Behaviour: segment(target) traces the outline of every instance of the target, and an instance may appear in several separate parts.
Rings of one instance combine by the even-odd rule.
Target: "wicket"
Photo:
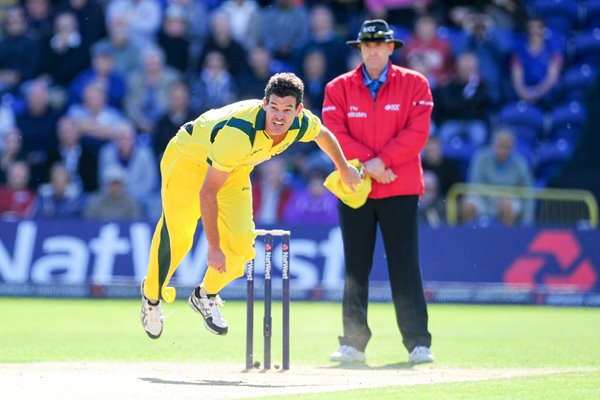
[[[271,342],[272,324],[271,311],[272,293],[271,274],[272,270],[273,236],[281,236],[282,246],[282,363],[282,370],[289,370],[289,304],[290,300],[289,273],[290,231],[282,230],[267,230],[259,229],[255,231],[258,236],[264,236],[265,248],[264,303],[263,335],[264,339],[264,369],[271,369]],[[246,345],[246,369],[253,369],[253,342],[254,316],[254,259],[247,263],[246,275],[247,275],[247,316]]]

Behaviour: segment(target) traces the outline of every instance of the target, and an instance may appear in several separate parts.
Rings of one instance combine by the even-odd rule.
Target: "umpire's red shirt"
[[[420,154],[429,136],[430,120],[433,104],[431,93],[427,79],[418,72],[390,64],[386,82],[380,87],[375,101],[365,83],[361,64],[354,70],[339,76],[326,85],[322,116],[325,126],[330,129],[337,138],[347,159],[358,158],[362,163],[377,156],[397,175],[397,179],[389,184],[381,184],[373,182],[370,198],[377,199],[400,195],[422,195],[424,191],[423,175]]]

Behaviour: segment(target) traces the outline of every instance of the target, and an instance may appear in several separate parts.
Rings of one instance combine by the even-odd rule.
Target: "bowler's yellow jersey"
[[[265,129],[265,120],[266,114],[262,106],[262,100],[246,100],[229,105],[219,109],[210,110],[202,114],[195,120],[184,125],[177,133],[173,141],[181,154],[191,161],[197,163],[207,162],[214,168],[224,172],[231,172],[234,168],[242,166],[252,167],[282,152],[296,141],[307,142],[312,141],[320,132],[322,125],[320,119],[305,108],[294,120],[284,140],[274,146],[272,138],[268,135]]]

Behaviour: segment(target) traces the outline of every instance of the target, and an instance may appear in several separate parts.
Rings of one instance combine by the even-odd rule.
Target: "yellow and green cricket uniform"
[[[161,190],[163,213],[157,224],[152,240],[148,270],[144,290],[145,296],[151,300],[163,299],[169,303],[175,300],[175,289],[167,286],[178,265],[192,247],[195,231],[200,215],[199,193],[209,166],[231,174],[217,195],[218,205],[218,226],[221,248],[226,257],[226,272],[222,274],[208,267],[203,282],[204,288],[209,293],[216,294],[231,281],[244,275],[244,265],[255,256],[254,247],[255,234],[252,213],[252,197],[250,174],[254,166],[280,153],[297,141],[307,142],[313,140],[321,130],[321,121],[305,108],[294,120],[284,140],[275,146],[265,129],[266,115],[260,100],[249,100],[235,103],[219,109],[209,110],[193,121],[183,125],[167,146],[160,165],[162,180]]]

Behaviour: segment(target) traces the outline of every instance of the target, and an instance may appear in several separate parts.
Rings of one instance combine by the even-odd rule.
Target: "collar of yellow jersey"
[[[363,176],[360,181],[355,187],[355,191],[342,182],[340,174],[338,170],[335,170],[328,175],[323,185],[328,188],[331,192],[345,204],[352,208],[358,208],[364,205],[371,191],[372,185],[371,178]],[[360,170],[362,169],[362,165],[359,160],[353,159],[348,162]]]

